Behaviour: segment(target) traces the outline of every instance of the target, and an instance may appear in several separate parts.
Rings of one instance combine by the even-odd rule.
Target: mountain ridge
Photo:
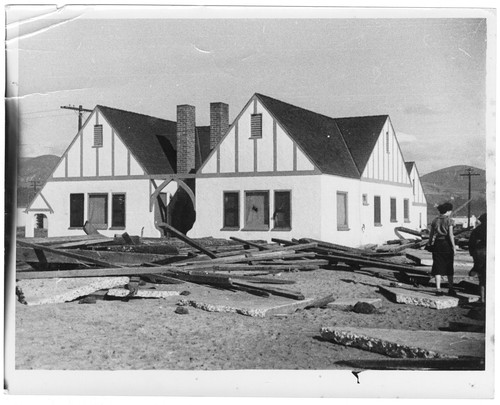
[[[468,177],[460,174],[466,174],[468,169],[472,169],[472,173],[479,174],[479,176],[471,176],[471,214],[477,217],[484,212],[486,212],[486,171],[482,169],[465,165],[455,165],[434,171],[420,177],[427,201],[428,215],[428,224],[438,213],[435,206],[447,201],[451,202],[455,210],[465,204],[459,211],[455,212],[455,216],[467,216],[468,184]]]

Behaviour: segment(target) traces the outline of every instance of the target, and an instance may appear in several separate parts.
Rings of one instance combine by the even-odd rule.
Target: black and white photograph
[[[478,6],[434,8],[388,7],[279,6],[45,5],[13,4],[5,7],[5,277],[4,392],[10,394],[218,397],[434,398],[489,399],[494,398],[495,264],[495,221],[496,9]]]

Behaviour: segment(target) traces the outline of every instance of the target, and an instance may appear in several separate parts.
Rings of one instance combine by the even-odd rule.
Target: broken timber
[[[178,238],[184,242],[200,251],[208,256],[212,258],[216,258],[217,257],[214,253],[207,249],[203,247],[187,236],[179,231],[177,229],[166,223],[162,222],[158,224],[159,227],[164,228],[170,232]]]

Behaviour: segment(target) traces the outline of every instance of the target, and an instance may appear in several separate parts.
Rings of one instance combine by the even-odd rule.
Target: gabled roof
[[[279,122],[287,132],[306,154],[323,173],[355,178],[360,178],[377,141],[383,126],[388,118],[388,115],[341,118],[332,118],[256,93],[256,95],[268,110]]]
[[[176,122],[162,119],[146,115],[99,105],[95,107],[102,113],[133,155],[148,174],[176,174],[177,147]],[[209,154],[209,126],[207,127],[196,127],[196,167],[199,167]]]

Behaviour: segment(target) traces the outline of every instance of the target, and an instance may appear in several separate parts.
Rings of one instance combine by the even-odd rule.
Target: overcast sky
[[[95,19],[75,18],[63,23],[45,18],[21,26],[18,57],[18,77],[8,82],[17,86],[20,98],[20,155],[62,154],[77,132],[77,113],[59,108],[63,105],[82,105],[90,110],[99,104],[168,119],[175,120],[176,104],[195,104],[198,125],[209,125],[209,102],[222,101],[230,105],[230,120],[234,119],[253,93],[258,92],[333,117],[388,114],[396,131],[405,160],[416,160],[421,174],[452,165],[465,164],[485,169],[486,59],[486,19],[380,19],[178,19]],[[9,52],[7,58],[13,58],[15,53]]]

